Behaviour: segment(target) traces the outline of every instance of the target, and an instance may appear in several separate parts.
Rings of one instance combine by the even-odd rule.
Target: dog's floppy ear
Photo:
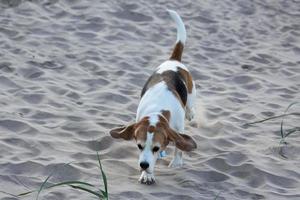
[[[193,139],[193,138],[185,134],[178,133],[173,130],[170,128],[168,128],[167,131],[168,136],[169,140],[170,140],[174,142],[176,147],[183,151],[191,151],[197,148],[197,144],[196,143]]]
[[[129,140],[133,139],[134,135],[135,127],[135,123],[127,126],[125,126],[118,128],[116,128],[110,131],[110,135],[114,138],[120,138],[125,140]]]

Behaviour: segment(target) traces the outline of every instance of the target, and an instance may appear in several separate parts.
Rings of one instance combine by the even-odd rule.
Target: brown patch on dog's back
[[[184,80],[186,84],[188,91],[188,93],[192,93],[193,85],[193,80],[191,75],[190,72],[187,71],[183,69],[178,67],[178,73],[180,73]]]
[[[141,97],[143,96],[146,91],[154,85],[162,81],[163,81],[163,76],[162,78],[161,74],[153,73],[148,79],[143,88],[141,93]]]
[[[183,74],[175,71],[169,70],[167,70],[160,74],[156,73],[153,74],[148,80],[144,86],[143,91],[142,89],[141,97],[143,96],[148,89],[160,82],[163,81],[165,82],[169,90],[173,92],[176,97],[178,98],[181,103],[183,107],[185,107],[187,99],[187,84],[185,80],[185,78]]]
[[[187,89],[184,78],[180,73],[173,71],[169,70],[162,73],[162,74],[164,77],[163,79],[166,83],[170,91],[172,91],[182,104],[183,107],[185,107],[187,100]]]

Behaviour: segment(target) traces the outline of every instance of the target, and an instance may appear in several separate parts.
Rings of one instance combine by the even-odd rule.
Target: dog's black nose
[[[140,167],[144,170],[145,170],[149,167],[149,163],[145,162],[141,162],[140,165]]]

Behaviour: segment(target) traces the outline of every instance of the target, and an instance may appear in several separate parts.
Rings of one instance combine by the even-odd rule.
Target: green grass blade
[[[45,187],[45,189],[47,189],[59,186],[66,185],[71,185],[76,184],[83,185],[91,187],[96,187],[93,185],[85,182],[79,181],[64,181],[66,182],[62,182],[55,184],[54,184],[50,186]]]
[[[283,118],[281,122],[280,131],[282,139],[283,139],[287,136],[285,136],[283,128],[284,118]],[[284,113],[285,115],[287,113],[290,108],[294,105],[298,104],[300,102],[294,102],[290,104],[286,109]]]
[[[38,200],[39,196],[39,195],[43,189],[48,189],[60,186],[69,186],[75,189],[85,191],[96,196],[100,199],[104,199],[108,200],[108,195],[107,178],[102,167],[102,166],[98,152],[97,151],[97,156],[99,164],[99,168],[101,172],[103,181],[105,187],[105,191],[101,190],[99,190],[99,192],[91,190],[87,187],[91,187],[95,188],[95,186],[91,184],[81,181],[66,181],[50,185],[51,186],[46,186],[46,184],[51,177],[52,177],[55,172],[56,171],[51,172],[51,173],[45,180],[41,185],[39,189],[26,192],[20,194],[14,197],[18,197],[22,196],[35,192],[37,192],[36,200]],[[64,165],[64,166],[72,164],[70,163],[72,162],[65,164]]]
[[[284,146],[279,146],[279,151],[278,152],[281,157],[285,159],[289,159],[288,158],[284,153]],[[280,143],[282,143],[281,141]]]
[[[100,159],[99,153],[97,151],[97,158],[99,163],[99,167],[101,171],[103,181],[105,189],[105,195],[104,195],[106,198],[108,200],[108,193],[107,180],[106,176],[102,167],[102,165]]]
[[[300,131],[300,127],[296,127],[287,131],[286,132],[285,137],[287,137],[291,134],[295,132]]]
[[[75,189],[82,190],[94,195],[98,197],[99,197],[99,199],[103,198],[103,196],[99,193],[96,192],[84,187],[75,185],[68,185],[71,187]]]
[[[100,189],[100,191],[105,198],[106,199],[108,199],[108,196],[106,192]]]
[[[29,191],[27,192],[21,193],[17,195],[18,197],[27,195],[38,191],[39,190],[31,190],[33,191]]]
[[[0,191],[0,193],[7,194],[5,195],[10,195],[10,196],[18,198],[18,196],[4,191]]]
[[[66,182],[62,182],[55,184],[45,187],[44,188],[44,189],[48,189],[59,186],[65,185],[76,184],[85,185],[91,187],[95,187],[94,185],[80,181],[64,181]],[[37,192],[40,190],[34,190],[26,192],[16,195],[19,197],[19,196],[23,196],[27,195],[31,193]]]
[[[292,113],[284,114],[274,116],[264,119],[248,123],[244,124],[244,126],[247,126],[255,124],[260,123],[274,119],[280,118],[288,116],[300,116],[300,113],[296,112]]]
[[[51,171],[51,173],[45,180],[40,187],[37,194],[36,199],[37,200],[38,200],[39,195],[43,189],[45,185],[50,178],[55,172],[55,171],[54,169],[52,173]],[[69,162],[69,163],[63,165],[63,167],[71,164],[73,162]]]
[[[42,184],[38,190],[37,197],[36,195],[36,200],[38,200],[39,195],[47,182],[54,173],[53,171],[45,180]]]

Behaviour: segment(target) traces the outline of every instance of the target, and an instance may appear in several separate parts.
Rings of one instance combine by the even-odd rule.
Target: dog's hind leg
[[[194,118],[195,114],[195,110],[196,94],[196,90],[195,83],[193,80],[193,85],[192,92],[190,93],[188,93],[186,108],[185,115],[186,119],[190,121]]]
[[[173,168],[178,167],[182,167],[183,163],[182,155],[182,151],[180,150],[176,147],[175,148],[174,157],[171,162],[170,161],[169,167]]]

